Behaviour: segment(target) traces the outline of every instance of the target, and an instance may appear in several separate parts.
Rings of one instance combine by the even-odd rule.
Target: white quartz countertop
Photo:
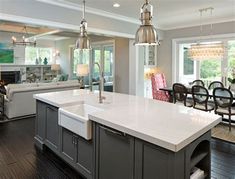
[[[78,104],[85,103],[102,109],[101,111],[88,115],[89,119],[96,122],[115,129],[138,138],[167,149],[176,152],[183,148],[219,123],[221,121],[221,117],[212,113],[205,112],[191,108],[165,102],[129,95],[105,92],[103,94],[106,98],[103,105],[98,103],[98,92],[90,92],[87,90],[71,90],[67,91],[38,94],[34,95],[34,98],[57,107],[66,107],[67,109],[71,106]]]

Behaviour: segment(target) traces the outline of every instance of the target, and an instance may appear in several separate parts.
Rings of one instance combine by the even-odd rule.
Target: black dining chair
[[[211,90],[212,90],[217,87],[221,87],[224,88],[224,86],[222,82],[218,81],[214,81],[210,83],[208,89]]]
[[[205,87],[198,85],[194,85],[192,88],[193,105],[193,108],[200,110],[207,111],[212,111],[214,108],[214,106],[208,103],[209,96],[209,92],[208,91]]]
[[[218,88],[214,88],[213,92],[213,96],[215,107],[215,114],[223,115],[221,116],[228,115],[229,119],[229,131],[231,131],[231,116],[234,115],[235,115],[235,107],[232,106],[233,100],[233,96],[232,92],[228,89],[227,88],[217,87]]]
[[[183,106],[191,107],[193,106],[192,102],[193,101],[187,98],[188,91],[187,89],[183,84],[179,83],[174,83],[173,86],[173,101],[174,103],[178,103],[179,101],[179,103],[185,105]]]
[[[192,83],[192,85],[196,85],[205,86],[204,82],[201,80],[197,79],[196,81],[195,79]]]
[[[224,86],[222,82],[218,81],[214,81],[210,83],[208,87],[208,90],[212,90],[217,87],[221,87],[224,88]],[[209,98],[209,103],[215,104],[214,103],[214,99],[213,101],[212,97]]]

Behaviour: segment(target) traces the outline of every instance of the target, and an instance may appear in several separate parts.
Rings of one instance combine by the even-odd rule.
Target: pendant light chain
[[[83,19],[85,19],[85,0],[83,0]]]
[[[78,38],[76,42],[76,48],[79,49],[83,50],[86,49],[91,49],[90,42],[89,38],[87,34],[87,23],[85,19],[85,0],[81,1],[83,2],[83,10],[82,17],[83,15],[80,25],[80,33]]]
[[[199,44],[201,42],[202,38],[202,32],[203,28],[202,21],[202,16],[203,10],[202,9],[198,11],[200,11],[200,37]]]
[[[213,11],[212,13],[213,9],[212,7],[210,10],[211,21],[210,30],[210,34],[212,37],[213,33],[213,26],[212,19],[212,15]]]

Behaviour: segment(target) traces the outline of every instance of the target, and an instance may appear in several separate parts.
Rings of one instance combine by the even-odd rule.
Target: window
[[[175,70],[176,69],[173,77],[173,81],[182,83],[187,84],[192,81],[196,79],[202,79],[207,87],[211,81],[220,81],[222,80],[222,76],[230,76],[230,72],[232,68],[235,68],[235,40],[232,40],[220,39],[220,42],[222,41],[223,42],[225,46],[225,50],[224,59],[222,60],[217,60],[211,59],[199,61],[195,61],[191,60],[188,56],[188,50],[190,47],[191,43],[183,43],[179,41],[175,43],[175,46],[173,47],[176,51],[176,60],[174,66]],[[224,72],[228,70],[228,74]],[[209,42],[204,42],[207,43]]]
[[[235,40],[233,41],[228,41],[228,69],[230,69],[235,68]],[[230,75],[229,73],[228,75]]]
[[[179,82],[187,84],[189,82],[194,80],[196,76],[196,62],[191,60],[188,56],[188,50],[190,46],[190,44],[181,44],[179,47]]]
[[[105,80],[106,82],[110,82],[113,81],[113,47],[112,45],[108,45],[104,44],[106,45],[97,45],[96,47],[92,48],[93,61],[99,63],[101,66],[102,70],[104,73]],[[93,77],[94,79],[98,79],[99,77],[99,70],[96,64],[94,67],[93,73]]]
[[[96,64],[96,62],[100,64],[101,64],[101,50],[98,46],[98,49],[96,46],[93,50],[92,48],[93,60]],[[99,69],[97,65],[94,65],[93,70],[93,76],[92,77],[96,79],[99,78]]]
[[[194,62],[189,58],[188,57],[188,48],[186,47],[184,47],[184,53],[183,51],[184,55],[184,75],[193,75],[194,73]]]
[[[107,76],[111,76],[112,78],[113,74],[113,48],[112,46],[108,47],[109,46],[105,47],[104,48],[104,75]]]
[[[48,48],[34,47],[27,46],[25,49],[25,64],[36,64],[36,59],[37,59],[41,58],[43,60],[38,64],[43,64],[43,61],[46,57],[49,64],[52,63],[52,48]]]
[[[208,84],[209,86],[210,82],[215,81],[220,81],[221,79],[221,60],[204,60],[200,62],[200,68],[199,66],[200,72],[200,79],[204,81],[207,86]]]
[[[96,43],[92,45],[92,50],[84,50],[74,49],[74,47],[70,47],[71,62],[72,63],[71,67],[72,71],[72,78],[77,78],[76,73],[77,64],[86,64],[90,65],[89,62],[91,62],[92,63],[90,67],[92,72],[93,73],[88,76],[84,77],[84,80],[85,84],[89,84],[89,80],[93,79],[92,80],[94,83],[93,88],[96,89],[97,85],[95,82],[99,81],[100,73],[98,66],[93,64],[96,62],[100,65],[101,69],[104,73],[104,85],[111,85],[114,79],[113,80],[114,64],[114,58],[113,45],[112,43],[100,42],[101,43]]]

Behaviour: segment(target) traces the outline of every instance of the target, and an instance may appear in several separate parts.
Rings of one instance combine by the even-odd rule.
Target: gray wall
[[[115,38],[115,92],[128,94],[129,92],[129,39],[123,38]]]
[[[162,41],[160,46],[158,46],[158,61],[157,61],[159,69],[165,73],[166,74],[167,84],[170,85],[172,84],[172,39],[181,38],[192,37],[196,37],[200,36],[200,29],[199,25],[194,27],[186,28],[170,30],[164,31],[164,38]],[[223,23],[213,24],[213,35],[226,34],[231,33],[235,33],[235,21],[231,22],[227,22]],[[208,26],[203,26],[203,36],[210,35],[211,33],[210,29],[210,25],[206,25]]]
[[[71,71],[71,67],[72,63],[71,65],[70,52],[70,47],[75,45],[76,41],[76,38],[72,38],[68,39],[62,40],[56,42],[56,47],[60,52],[60,57],[58,59],[57,64],[58,62],[61,66],[61,69],[62,73],[67,74],[68,74],[70,78],[72,73]]]

